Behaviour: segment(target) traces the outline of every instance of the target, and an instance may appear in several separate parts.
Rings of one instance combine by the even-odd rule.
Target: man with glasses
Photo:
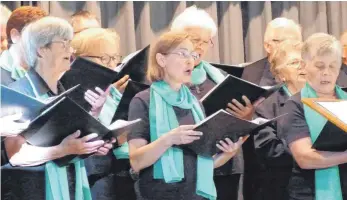
[[[268,23],[264,36],[264,48],[268,56],[245,67],[242,78],[249,81],[262,86],[271,86],[276,84],[275,78],[270,71],[270,61],[269,59],[278,47],[283,41],[289,40],[295,40],[302,41],[301,27],[296,23],[292,20],[285,18],[277,18]]]
[[[24,6],[14,10],[7,22],[6,31],[7,38],[9,49],[2,52],[0,57],[1,77],[1,84],[8,85],[13,82],[23,77],[28,69],[27,65],[24,60],[23,56],[19,43],[21,36],[22,29],[28,24],[45,16],[48,14],[43,10],[37,7],[28,6]]]

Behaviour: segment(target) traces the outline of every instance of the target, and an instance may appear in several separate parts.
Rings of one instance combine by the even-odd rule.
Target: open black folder
[[[205,108],[206,115],[208,116],[214,113],[220,109],[225,109],[228,103],[233,99],[235,99],[241,103],[245,104],[242,98],[243,94],[245,96],[253,103],[262,97],[267,98],[272,94],[280,89],[284,84],[278,84],[280,85],[273,86],[266,88],[261,87],[255,84],[236,77],[231,75],[227,75],[227,77],[222,82],[217,85],[212,89],[200,100]]]
[[[147,67],[147,60],[150,47],[150,45],[148,45],[148,46],[141,50],[135,55],[125,63],[123,67],[119,72],[117,79],[118,80],[125,76],[125,75],[129,75],[130,79],[137,82],[144,83],[148,84],[149,83],[146,77]]]
[[[347,87],[341,89],[346,92],[347,92]]]
[[[88,60],[80,57],[77,57],[71,65],[71,69],[65,73],[63,77],[60,80],[65,88],[69,88],[75,85],[80,84],[80,88],[75,91],[68,96],[80,105],[86,110],[88,111],[91,109],[91,105],[84,99],[84,94],[88,89],[94,91],[95,91],[95,87],[98,87],[105,91],[107,87],[116,81],[118,73],[110,69]]]
[[[215,146],[219,141],[224,139],[229,138],[234,142],[237,142],[239,138],[245,136],[256,133],[256,132],[282,117],[287,114],[281,115],[273,119],[267,120],[258,118],[252,121],[243,120],[234,116],[223,110],[220,110],[215,113],[204,120],[200,122],[194,130],[199,131],[203,133],[199,140],[197,140],[190,144],[182,146],[193,150],[197,154],[203,156],[210,157],[221,151]]]
[[[220,64],[214,63],[209,63],[212,65],[219,69],[220,69],[226,72],[231,75],[236,77],[241,78],[241,77],[243,73],[244,68],[242,67],[237,66],[233,65]]]
[[[49,108],[38,117],[31,122],[29,126],[30,127],[20,134],[25,138],[27,142],[35,146],[46,147],[54,146],[60,144],[64,138],[73,133],[77,130],[81,131],[81,138],[91,133],[97,133],[99,137],[93,140],[99,139],[108,140],[114,137],[116,138],[120,135],[129,133],[135,124],[136,125],[142,119],[127,122],[125,121],[118,121],[108,127],[106,127],[97,120],[76,103],[69,98],[64,97]],[[65,165],[75,157],[73,154],[56,160],[59,165]]]
[[[5,86],[1,85],[1,91],[0,89],[1,99],[1,108],[0,117],[13,114],[20,111],[22,114],[21,120],[32,120],[39,116],[41,112],[42,112],[54,104],[67,95],[72,92],[80,86],[78,85],[73,87],[57,96],[50,98],[44,102],[32,97],[26,95]]]
[[[125,89],[123,94],[116,111],[112,119],[111,123],[117,120],[121,119],[126,120],[128,119],[128,115],[129,107],[131,101],[134,96],[138,93],[149,88],[151,86],[134,81],[130,80],[127,85]]]

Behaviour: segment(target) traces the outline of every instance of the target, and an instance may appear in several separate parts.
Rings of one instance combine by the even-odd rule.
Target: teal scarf
[[[60,167],[51,161],[45,164],[45,176],[46,200],[70,200],[68,180],[67,177],[67,171],[66,167]],[[75,167],[76,178],[75,193],[75,199],[92,200],[89,184],[85,167],[83,160],[75,159],[70,162],[73,163]],[[37,97],[38,99],[44,100],[49,98],[47,94]]]
[[[288,88],[286,84],[282,86],[282,88],[285,93],[288,97],[291,97],[292,95]]]
[[[315,188],[316,192],[315,195],[317,200],[343,200],[342,195],[340,181],[339,170],[338,166],[322,169],[315,169]],[[304,108],[305,118],[309,127],[312,142],[315,142],[319,135],[322,130],[327,122],[327,119],[322,116],[318,113],[311,109],[311,108],[304,104]],[[312,88],[307,82],[305,86],[301,91],[301,98],[317,98],[317,95],[313,88]],[[347,94],[338,86],[335,87],[337,97],[340,99],[347,99]]]
[[[207,75],[217,84],[221,82],[225,79],[225,77],[221,72],[220,70],[213,66],[209,63],[205,61],[201,61],[199,65],[195,67],[192,73],[192,84],[195,85],[199,85],[203,83],[207,78]]]
[[[171,89],[171,87],[164,81],[153,82],[150,88],[150,106],[149,110],[150,128],[150,136],[152,142],[156,140],[162,135],[179,126],[177,118],[174,111],[173,106],[183,109],[189,109],[192,111],[195,122],[197,123],[204,119],[204,114],[197,99],[184,84],[178,92]],[[184,173],[183,152],[180,148],[170,147],[153,166],[154,179],[164,179],[166,183],[180,182],[184,177]],[[213,179],[214,162],[212,158],[198,156],[197,163],[197,179],[196,192],[197,194],[209,199],[216,199],[216,190]]]
[[[122,97],[122,94],[113,86],[111,86],[111,88],[110,92],[111,96],[107,96],[107,98],[98,118],[99,118],[100,122],[106,126],[110,125],[114,114],[115,114],[117,108]],[[127,142],[120,146],[120,147],[113,150],[113,154],[115,155],[117,159],[128,159],[129,157],[128,143]]]
[[[26,73],[26,70],[20,66],[16,66],[12,56],[10,50],[6,50],[1,54],[0,59],[0,66],[5,70],[10,72],[11,74],[11,78],[17,81],[18,80],[21,78],[23,78]]]

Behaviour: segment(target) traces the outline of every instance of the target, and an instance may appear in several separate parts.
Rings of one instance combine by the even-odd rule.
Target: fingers
[[[264,97],[263,97],[259,99],[252,105],[255,107],[256,107],[262,103],[265,99]]]
[[[179,129],[183,131],[186,130],[192,130],[197,126],[193,125],[182,125],[178,127]]]
[[[99,95],[94,92],[90,90],[88,90],[85,92],[85,96],[88,96],[94,99],[97,99],[101,96]],[[99,88],[102,92],[103,95],[103,92],[99,87],[98,90]]]
[[[18,130],[23,130],[27,128],[28,128],[28,127],[30,123],[29,119],[28,121],[27,119],[26,121],[18,123],[16,123],[16,128],[20,129]]]
[[[107,155],[107,154],[109,151],[109,149],[102,147],[101,147],[98,149],[97,150],[96,154],[99,155],[103,156]]]
[[[77,131],[72,134],[71,134],[68,136],[66,137],[73,138],[78,138],[79,137],[81,133],[80,130],[77,130]]]
[[[240,110],[244,110],[245,108],[245,106],[241,104],[241,103],[234,99],[232,101],[233,105],[237,106],[239,109]]]
[[[194,142],[195,140],[199,140],[201,138],[197,136],[183,136],[181,140],[182,140],[182,144],[188,144]]]
[[[194,131],[190,130],[188,131],[184,131],[182,132],[190,136],[202,136],[203,134],[203,133],[199,131]]]
[[[99,94],[100,96],[104,96],[105,94],[105,90],[104,92],[101,88],[97,87],[95,89]]]
[[[93,133],[91,134],[90,134],[86,136],[85,136],[82,138],[80,139],[84,142],[86,142],[99,136],[97,135],[99,134]]]
[[[242,98],[244,101],[246,105],[246,107],[252,107],[253,106],[251,102],[246,96],[242,96]]]
[[[242,113],[242,110],[241,110],[237,107],[231,103],[228,103],[227,106],[229,108],[236,113]]]
[[[14,121],[21,119],[22,115],[22,113],[20,112],[12,115],[10,115],[3,117],[5,120],[9,120]]]
[[[84,144],[84,148],[91,149],[99,148],[105,144],[103,140],[98,140],[96,141],[91,142],[87,142]]]
[[[113,144],[117,142],[117,139],[112,137],[110,142],[109,143]]]
[[[92,107],[95,103],[95,99],[90,97],[90,96],[85,95],[84,98]]]
[[[112,149],[113,145],[110,143],[105,143],[103,147],[101,148]]]
[[[114,83],[114,85],[118,90],[120,87],[121,86],[128,81],[129,77],[129,75],[125,75],[125,76],[121,78],[121,79]]]

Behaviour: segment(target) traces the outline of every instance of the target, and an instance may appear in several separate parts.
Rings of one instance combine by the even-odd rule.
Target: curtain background
[[[265,56],[265,52],[263,48],[263,37],[267,23],[273,19],[282,16],[292,19],[297,22],[302,26],[304,39],[316,32],[325,32],[334,35],[339,39],[341,33],[347,29],[347,2],[269,2],[243,2],[239,1],[227,2],[217,2],[213,1],[207,2],[190,1],[184,2],[145,2],[134,2],[130,1],[126,2],[103,2],[105,1],[70,2],[66,1],[62,2],[57,1],[53,2],[21,1],[9,2],[1,1],[12,10],[23,5],[29,5],[38,6],[47,11],[50,15],[60,17],[68,20],[72,14],[79,10],[88,10],[97,16],[104,28],[115,28],[121,37],[121,53],[125,56],[148,45],[160,34],[168,30],[173,19],[187,7],[195,4],[197,7],[205,9],[210,14],[217,24],[218,28],[218,33],[214,40],[215,45],[210,51],[206,60],[216,62],[232,64],[255,61]]]

